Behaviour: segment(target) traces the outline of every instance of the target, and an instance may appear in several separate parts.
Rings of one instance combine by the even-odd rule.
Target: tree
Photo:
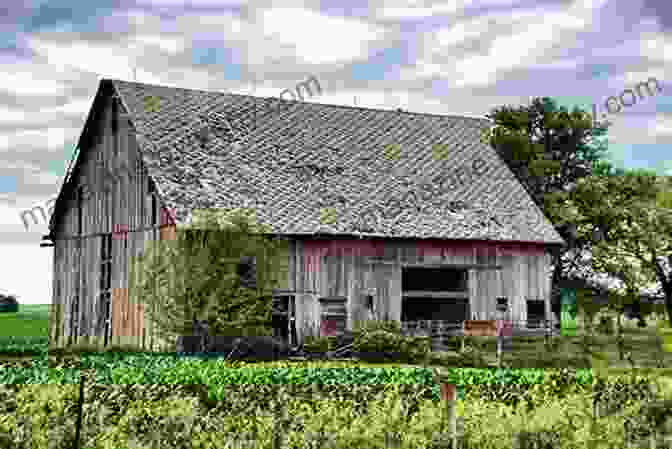
[[[612,306],[622,310],[623,303],[634,303],[638,306],[640,290],[654,282],[658,283],[665,295],[668,318],[672,326],[672,182],[670,177],[661,177],[645,170],[630,170],[619,176],[593,176],[580,180],[573,191],[552,195],[553,209],[567,220],[577,224],[577,236],[589,244],[591,251],[591,263],[594,272],[604,273],[622,280],[624,287],[619,295],[611,296]]]
[[[160,334],[170,339],[177,335],[190,335],[193,324],[198,320],[206,320],[210,335],[229,335],[233,332],[266,332],[271,324],[272,289],[277,286],[281,275],[281,255],[285,247],[284,241],[268,236],[269,232],[267,228],[257,225],[245,214],[238,210],[230,212],[211,210],[195,211],[191,226],[177,226],[175,240],[152,241],[135,262],[131,277],[129,295],[146,304],[149,317],[156,324]]]
[[[568,244],[553,255],[553,290],[551,298],[552,310],[560,320],[561,297],[558,285],[565,271],[565,265],[572,261],[563,257],[569,251],[586,243],[575,238],[571,221],[563,221],[562,216],[549,207],[546,197],[550,194],[565,192],[572,189],[578,180],[590,175],[594,170],[603,173],[613,173],[614,167],[604,159],[607,150],[606,141],[602,140],[610,124],[604,121],[596,126],[589,113],[578,108],[570,112],[565,107],[558,107],[553,98],[534,98],[529,106],[504,106],[494,109],[486,116],[494,121],[494,127],[483,136],[508,165],[535,202],[555,225],[558,232]]]
[[[19,304],[18,300],[15,295],[8,294],[6,295],[0,293],[0,312],[17,312]]]

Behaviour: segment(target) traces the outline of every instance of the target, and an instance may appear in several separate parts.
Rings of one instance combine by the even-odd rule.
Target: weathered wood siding
[[[59,215],[54,228],[54,269],[53,304],[58,313],[52,316],[50,334],[52,344],[63,346],[84,343],[100,346],[105,344],[105,305],[100,281],[103,244],[105,239],[111,239],[112,249],[110,323],[111,335],[106,344],[127,344],[149,348],[158,343],[154,337],[151,324],[143,316],[142,305],[128,303],[128,272],[133,256],[140,254],[146,240],[157,238],[162,208],[157,198],[152,199],[151,182],[141,160],[131,125],[124,113],[123,106],[103,88],[92,113],[90,138],[83,140],[78,162],[72,174],[72,185],[64,187],[68,193],[64,210]],[[77,195],[79,186],[88,187],[89,195]],[[78,225],[81,213],[81,230]]]
[[[301,340],[307,334],[314,335],[319,327],[319,298],[329,296],[347,296],[348,329],[352,329],[354,323],[366,317],[365,297],[368,291],[373,295],[375,307],[379,317],[395,320],[401,320],[402,294],[401,276],[403,266],[454,266],[468,268],[469,303],[471,319],[494,319],[496,315],[495,298],[501,296],[509,298],[510,317],[514,320],[526,320],[527,299],[542,299],[546,301],[547,318],[550,318],[550,255],[545,252],[543,246],[535,244],[512,244],[487,242],[415,241],[396,241],[391,239],[378,241],[356,240],[297,240],[292,250],[296,266],[291,283],[297,291],[297,331]]]

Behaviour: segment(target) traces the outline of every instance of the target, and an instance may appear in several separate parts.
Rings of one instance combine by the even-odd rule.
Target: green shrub
[[[16,297],[12,295],[6,295],[0,294],[0,313],[14,313],[18,312],[19,303]]]
[[[380,330],[397,334],[401,335],[401,327],[400,322],[393,320],[364,320],[366,321],[361,321],[355,324],[355,328],[353,332],[355,336],[363,333],[375,331]]]
[[[0,304],[0,313],[17,313],[19,308],[17,304],[13,304],[9,303],[11,304]]]
[[[332,336],[319,336],[307,335],[304,339],[303,348],[306,352],[313,353],[325,353],[331,351],[335,349],[336,341],[336,337]]]
[[[613,317],[609,316],[602,316],[599,323],[597,327],[598,332],[608,335],[612,335],[614,330]]]
[[[430,338],[421,336],[415,337],[402,335],[400,323],[396,321],[368,321],[359,324],[353,333],[353,350],[358,353],[360,357],[366,360],[393,360],[411,362],[418,362],[424,360],[431,350]]]

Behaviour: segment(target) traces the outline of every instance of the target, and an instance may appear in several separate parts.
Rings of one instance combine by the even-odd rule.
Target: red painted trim
[[[476,252],[489,256],[525,255],[536,256],[543,255],[546,248],[544,244],[534,243],[512,242],[466,241],[450,241],[438,240],[419,240],[415,242],[417,256],[442,256],[448,253],[458,255],[470,255]],[[304,240],[303,253],[307,271],[319,270],[320,258],[330,256],[343,256],[351,255],[357,257],[382,257],[384,253],[384,247],[391,241],[382,239],[372,240],[347,239],[339,240]]]

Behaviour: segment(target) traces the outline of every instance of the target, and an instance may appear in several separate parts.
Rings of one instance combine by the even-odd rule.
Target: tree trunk
[[[557,253],[559,254],[554,255],[554,271],[553,269],[551,292],[552,292],[550,301],[551,305],[551,310],[555,316],[556,320],[556,324],[561,322],[561,302],[562,298],[558,286],[562,276],[562,267],[561,260],[562,252]]]
[[[665,295],[665,302],[668,318],[669,323],[672,328],[672,279],[670,281],[663,283],[663,288]]]
[[[619,359],[621,362],[624,358],[623,349],[623,333],[621,320],[621,316],[623,313],[623,308],[621,307],[617,314],[617,342],[619,354]]]

